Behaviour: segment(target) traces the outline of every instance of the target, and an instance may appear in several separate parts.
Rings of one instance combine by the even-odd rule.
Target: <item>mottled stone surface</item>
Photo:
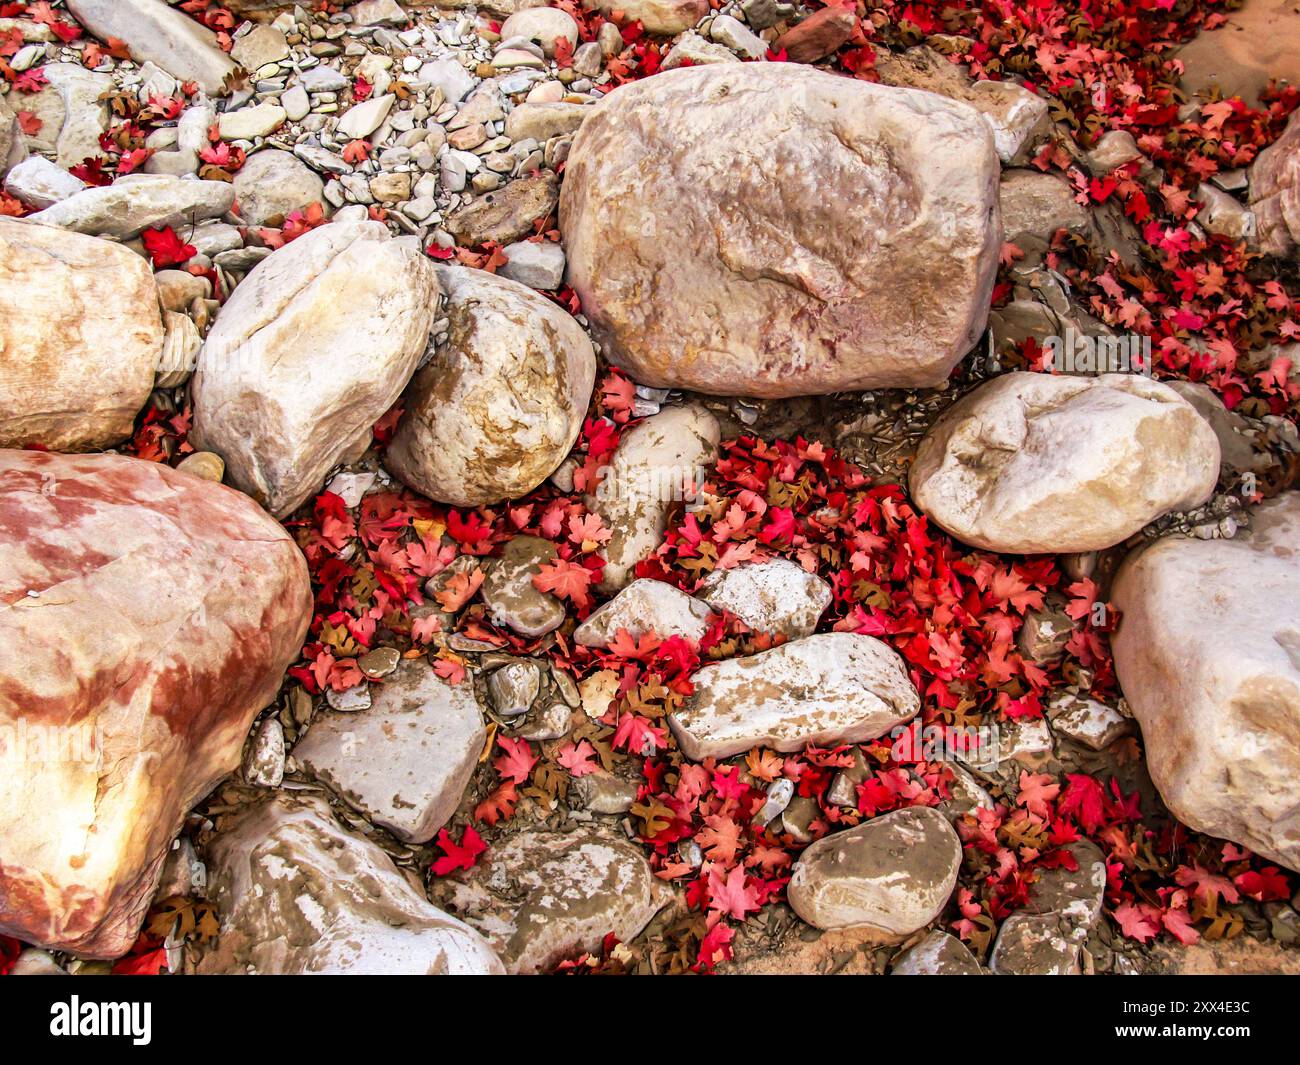
[[[221,912],[222,928],[217,944],[198,964],[200,974],[263,975],[335,974],[364,975],[497,975],[503,972],[499,958],[478,933],[429,903],[374,843],[338,826],[325,802],[316,796],[282,794],[224,820],[208,852],[212,886],[210,894]]]
[[[1293,115],[1281,137],[1259,154],[1250,171],[1250,204],[1253,211],[1261,250],[1274,256],[1294,256],[1300,243],[1300,124]]]
[[[664,582],[650,579],[637,579],[591,614],[574,632],[575,643],[590,647],[606,647],[624,629],[635,640],[648,633],[653,633],[664,640],[676,635],[697,643],[705,634],[712,611],[707,604]]]
[[[550,541],[530,536],[516,536],[506,544],[500,557],[489,565],[480,592],[493,624],[503,625],[524,636],[536,638],[554,630],[563,624],[566,614],[563,604],[555,595],[538,590],[532,581],[543,565],[553,563],[557,557],[555,545]]]
[[[234,205],[235,192],[229,183],[160,175],[130,174],[109,186],[88,188],[30,217],[31,221],[75,232],[121,240],[129,240],[139,236],[145,229],[167,227],[182,231],[202,221],[222,216]]]
[[[819,618],[831,601],[831,588],[823,579],[794,562],[784,559],[774,559],[759,563],[745,564],[729,570],[716,570],[705,579],[699,591],[700,598],[716,609],[724,609],[740,618],[752,631],[794,639],[811,634],[816,628]]]
[[[246,735],[256,714],[274,698],[286,667],[299,653],[313,603],[304,559],[287,533],[240,493],[146,461],[108,455],[76,456],[3,450],[0,461],[0,633],[4,646],[21,650],[0,664],[0,737],[24,743],[28,758],[0,775],[0,931],[32,943],[99,957],[116,957],[131,947],[152,895],[163,859],[188,810],[238,764]]]
[[[726,758],[760,745],[787,753],[811,744],[857,743],[883,735],[887,730],[916,716],[921,703],[899,655],[874,637],[848,633],[830,633],[811,636],[752,656],[726,660],[700,669],[693,677],[695,691],[669,720],[680,747],[689,759]]]
[[[943,414],[923,439],[910,472],[911,496],[932,521],[964,543],[1003,553],[1077,552],[1099,550],[1117,544],[1163,514],[1200,505],[1213,493],[1221,457],[1215,433],[1190,405],[1167,386],[1136,374],[1106,374],[1090,377],[1018,372],[999,377],[965,396]]]
[[[327,712],[316,716],[293,752],[294,759],[375,824],[409,843],[423,843],[433,838],[455,812],[484,747],[486,736],[482,714],[470,683],[451,685],[439,678],[424,659],[405,662],[381,684],[372,686],[372,706],[358,713]]]
[[[19,447],[36,442],[53,450],[70,451],[114,445],[131,434],[135,417],[149,397],[164,338],[156,288],[146,261],[126,249],[106,241],[0,217],[0,447]]]
[[[1112,642],[1118,679],[1142,732],[1149,773],[1169,809],[1190,828],[1231,840],[1300,872],[1300,601],[1300,493],[1289,492],[1252,510],[1252,532],[1232,540],[1165,539],[1125,560],[1112,586],[1111,599],[1122,617]]]
[[[803,920],[820,929],[868,927],[888,938],[905,936],[929,924],[941,912],[953,890],[961,860],[961,842],[944,815],[930,808],[912,807],[885,814],[856,827],[826,836],[806,849],[794,867],[788,889],[789,904]]]
[[[615,11],[621,11],[626,22],[640,21],[648,33],[670,36],[692,28],[711,10],[708,0],[583,0],[583,6],[586,10],[609,14]]]
[[[601,551],[606,562],[599,588],[607,593],[622,589],[633,579],[634,566],[661,544],[669,516],[685,497],[687,488],[703,481],[709,467],[716,461],[721,434],[716,418],[701,406],[669,406],[624,433],[595,491],[586,497],[586,506],[601,517],[612,535]]]
[[[242,218],[248,226],[270,225],[276,219],[314,203],[323,203],[323,184],[318,175],[291,153],[274,149],[255,152],[236,174],[233,183]]]
[[[318,490],[326,474],[394,403],[427,346],[440,292],[436,275],[426,256],[393,240],[381,223],[323,226],[275,252],[254,268],[223,306],[201,352],[192,387],[194,422],[189,442],[224,458],[229,480],[280,517],[288,514]]]
[[[920,942],[899,954],[892,965],[891,975],[979,975],[982,971],[978,961],[968,948],[957,938],[936,928]]]
[[[470,872],[437,885],[441,904],[481,932],[498,953],[511,975],[549,972],[563,960],[599,950],[605,936],[612,933],[623,943],[635,938],[671,895],[655,878],[641,848],[610,832],[579,829],[565,834],[543,831],[521,831],[488,850]]]
[[[68,10],[84,28],[104,42],[116,37],[127,45],[133,59],[140,63],[151,62],[181,80],[197,82],[209,95],[222,93],[227,78],[237,69],[237,65],[219,46],[214,33],[181,11],[157,0],[68,0]]]
[[[990,130],[973,108],[929,94],[880,86],[789,63],[752,63],[676,70],[618,88],[598,103],[575,137],[567,165],[560,209],[570,280],[609,358],[643,384],[734,396],[778,397],[880,387],[932,386],[944,380],[984,329],[1000,240],[996,191],[998,167]]]
[[[577,439],[595,381],[596,360],[590,339],[571,316],[532,289],[486,272],[463,267],[438,268],[447,295],[450,336],[413,380],[406,394],[405,411],[385,458],[386,467],[416,490],[436,500],[462,506],[496,503],[521,496],[538,486],[559,466]]]

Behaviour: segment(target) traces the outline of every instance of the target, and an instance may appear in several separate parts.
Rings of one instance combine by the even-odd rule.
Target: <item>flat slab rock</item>
[[[730,757],[761,745],[786,753],[814,744],[856,743],[877,737],[916,716],[921,703],[901,658],[886,644],[870,636],[846,633],[829,633],[807,637],[752,656],[732,659],[701,668],[693,677],[695,691],[668,721],[683,753],[693,760]]]
[[[134,943],[169,847],[191,807],[237,766],[253,718],[275,698],[287,666],[298,656],[313,607],[306,563],[292,538],[248,498],[233,490],[151,462],[107,454],[76,456],[3,449],[0,459],[0,640],[15,652],[0,662],[0,736],[26,735],[17,764],[6,759],[0,777],[0,934],[93,957],[119,957]]]
[[[1169,387],[1137,374],[1111,373],[1089,378],[1014,371],[979,387],[945,411],[922,440],[909,476],[911,496],[932,521],[964,543],[996,552],[1029,554],[1101,550],[1116,545],[1162,514],[1199,505],[1213,492],[1219,472],[1220,448],[1212,429],[1190,404]]]
[[[604,648],[624,629],[634,640],[652,632],[663,640],[677,635],[697,643],[706,633],[712,612],[707,604],[665,582],[651,579],[637,579],[592,613],[574,632],[574,641],[582,646]]]
[[[483,716],[470,684],[450,685],[437,676],[423,659],[403,662],[382,684],[371,685],[371,707],[358,713],[329,712],[317,715],[293,751],[294,759],[370,820],[408,843],[427,843],[453,815],[472,776],[486,739]]]
[[[499,958],[477,932],[432,905],[374,843],[339,826],[322,798],[282,793],[267,802],[244,809],[223,825],[208,849],[210,895],[221,913],[222,929],[215,949],[202,958],[196,969],[201,974],[497,975],[504,972]]]
[[[882,815],[856,827],[824,837],[807,848],[796,863],[787,889],[790,905],[804,921],[823,930],[854,927],[871,928],[887,939],[909,935],[933,921],[946,905],[956,883],[962,853],[960,840],[944,815],[932,808],[912,807]]]
[[[523,831],[490,848],[480,859],[478,865],[458,879],[450,878],[439,884],[445,894],[444,905],[482,933],[500,955],[509,974],[548,973],[563,960],[599,950],[605,935],[612,933],[623,943],[635,938],[672,894],[654,875],[640,847],[605,832],[580,830],[564,834],[545,831]]]
[[[1300,667],[1300,494],[1292,490],[1251,510],[1251,532],[1230,540],[1164,539],[1125,560],[1112,586],[1111,599],[1122,615],[1111,641],[1120,685],[1143,734],[1148,770],[1165,803],[1178,819],[1196,830],[1233,841],[1300,872]]]
[[[832,598],[831,588],[823,579],[794,562],[778,558],[725,570],[716,570],[707,577],[699,590],[700,598],[716,609],[725,609],[749,626],[752,631],[794,639],[811,634]]]
[[[989,126],[973,107],[929,93],[866,83],[792,63],[723,63],[678,69],[620,87],[596,104],[574,137],[559,200],[570,282],[607,356],[642,384],[722,395],[772,398],[884,387],[933,386],[943,381],[984,330],[1001,238],[997,200],[998,160]]]

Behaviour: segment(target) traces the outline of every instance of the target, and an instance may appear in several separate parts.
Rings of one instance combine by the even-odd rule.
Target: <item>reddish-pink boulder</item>
[[[34,944],[95,957],[116,957],[131,947],[152,897],[163,859],[187,811],[236,765],[251,721],[275,696],[287,666],[299,652],[313,605],[305,561],[287,533],[248,498],[232,490],[153,463],[112,455],[74,456],[0,449],[0,645],[7,651],[0,663],[0,931]]]
[[[772,49],[778,53],[784,50],[790,62],[813,63],[835,52],[850,39],[857,25],[857,17],[853,8],[835,7],[825,7],[803,20],[779,37]]]

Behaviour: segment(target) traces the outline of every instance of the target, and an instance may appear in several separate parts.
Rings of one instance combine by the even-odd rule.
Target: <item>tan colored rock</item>
[[[592,106],[585,104],[557,102],[553,103],[523,103],[513,109],[507,117],[505,129],[506,135],[515,141],[533,139],[543,143],[552,137],[573,133],[592,112]]]
[[[711,10],[708,0],[583,0],[583,9],[608,15],[615,11],[620,11],[627,22],[640,21],[647,32],[658,35],[671,36],[692,28]]]
[[[250,226],[267,225],[313,203],[324,203],[323,184],[319,176],[291,153],[273,149],[255,152],[235,175],[233,185],[243,221]]]
[[[634,566],[661,545],[670,512],[694,485],[704,482],[707,467],[715,463],[722,432],[714,416],[701,406],[668,407],[624,433],[594,493],[586,496],[586,508],[600,515],[612,535],[602,551],[606,562],[599,588],[608,594],[624,587],[633,579]]]
[[[861,742],[881,736],[895,726],[913,719],[921,703],[901,658],[888,645],[872,637],[847,632],[812,635],[748,657],[730,659],[703,667],[693,676],[694,692],[668,720],[680,748],[689,759],[727,758],[761,745],[782,752],[798,751],[810,744],[819,746]]]
[[[967,947],[957,938],[936,928],[928,934],[924,940],[900,954],[894,961],[891,970],[891,975],[979,975],[982,971],[978,961]]]
[[[114,455],[68,456],[49,453],[0,451],[0,527],[10,530],[0,557],[0,640],[20,651],[0,665],[0,744],[21,743],[19,766],[0,773],[0,831],[5,853],[0,871],[0,932],[37,945],[98,957],[117,957],[133,945],[168,850],[190,808],[239,763],[244,740],[256,714],[276,696],[286,667],[298,656],[313,608],[306,565],[291,536],[241,494],[156,464]]]
[[[557,559],[556,547],[551,541],[531,536],[516,536],[505,545],[500,556],[487,569],[480,593],[493,624],[507,627],[526,637],[537,638],[560,627],[566,618],[565,606],[556,596],[539,590],[532,581],[542,566],[552,563]]]
[[[375,824],[386,829],[407,843],[426,843],[451,819],[473,774],[487,737],[482,714],[471,684],[448,685],[423,659],[404,662],[382,685],[374,686],[372,706],[359,713],[328,712],[317,715],[293,752],[294,759]]]
[[[795,639],[811,634],[832,598],[831,587],[817,575],[786,559],[776,558],[764,562],[745,564],[729,570],[716,570],[707,576],[699,590],[700,598],[716,609],[724,609],[739,618],[753,631]]]
[[[131,434],[135,417],[150,396],[164,336],[155,284],[146,261],[118,244],[0,217],[0,447],[20,447],[36,442],[52,450],[73,451],[112,446]]]
[[[927,807],[911,807],[879,816],[857,827],[828,835],[806,849],[795,864],[787,890],[790,905],[805,922],[824,930],[855,927],[870,928],[884,939],[898,939],[926,926],[940,914],[956,884],[962,852],[959,838],[942,813]]]
[[[518,37],[524,37],[537,43],[542,49],[547,58],[554,58],[556,45],[561,38],[567,40],[570,46],[577,46],[580,30],[574,18],[562,9],[551,7],[533,7],[513,14],[501,25],[500,36],[503,41]]]
[[[176,466],[177,470],[198,478],[220,484],[224,477],[225,466],[223,460],[217,455],[211,452],[198,451],[189,455]]]
[[[348,974],[353,975],[497,975],[504,972],[498,957],[477,932],[430,904],[374,842],[338,826],[324,800],[313,795],[279,793],[263,803],[246,807],[223,822],[209,850],[213,899],[222,915],[222,929],[214,949],[204,956],[197,967],[200,974],[246,975]]]
[[[752,63],[682,69],[621,87],[598,103],[577,133],[567,163],[560,210],[570,280],[609,358],[643,384],[735,396],[777,397],[883,387],[932,386],[941,382],[984,330],[1001,236],[996,198],[998,165],[989,128],[972,108],[928,94],[879,86],[793,64]]]
[[[238,66],[219,46],[215,34],[180,10],[155,0],[68,0],[68,10],[87,31],[105,42],[115,37],[125,43],[137,63],[151,62],[181,80],[197,82],[208,94],[215,95],[225,92],[227,80]]]
[[[574,641],[583,646],[603,648],[616,638],[620,630],[625,630],[634,640],[652,632],[663,640],[676,635],[697,643],[706,633],[712,612],[707,604],[662,581],[638,578],[591,614],[574,632]]]
[[[1172,388],[1139,375],[1109,374],[1087,377],[1018,372],[1007,374],[980,387],[949,408],[923,438],[910,474],[910,495],[931,520],[965,544],[1005,553],[1046,553],[1096,551],[1119,543],[1164,513],[1196,507],[1213,493],[1220,463],[1219,444],[1209,425]]]
[[[1261,250],[1267,254],[1283,257],[1294,256],[1300,243],[1300,124],[1293,115],[1281,137],[1258,155],[1250,171],[1250,203]]]
[[[233,207],[235,195],[232,185],[224,182],[133,173],[108,186],[88,188],[30,217],[29,221],[80,233],[126,241],[139,236],[147,228],[169,227],[182,231],[202,221],[222,216]]]
[[[521,497],[546,480],[563,461],[578,437],[594,383],[597,360],[589,338],[573,318],[532,289],[486,272],[461,267],[437,269],[448,296],[449,338],[415,377],[406,395],[406,410],[385,456],[386,467],[414,489],[436,500],[467,507]]]
[[[68,169],[81,163],[88,157],[103,154],[98,139],[109,127],[109,105],[100,101],[100,96],[116,87],[110,74],[90,71],[75,63],[47,63],[40,68],[49,83],[37,93],[24,97],[22,109],[30,111],[41,121],[40,128],[27,140],[31,150],[51,155],[59,166]]]
[[[999,187],[999,198],[1005,241],[1015,242],[1029,235],[1049,242],[1059,229],[1084,230],[1091,220],[1087,208],[1076,202],[1070,184],[1060,177],[1027,169],[1012,169],[1003,174]]]
[[[326,474],[394,403],[425,350],[438,301],[438,278],[429,260],[418,251],[392,240],[382,224],[367,222],[354,225],[333,224],[321,227],[274,252],[250,272],[221,310],[202,348],[192,387],[194,422],[189,441],[197,448],[215,451],[226,461],[229,480],[280,517],[290,513],[320,488]]]
[[[611,933],[624,943],[636,937],[672,894],[655,878],[641,848],[609,832],[579,829],[565,834],[537,830],[519,832],[490,848],[462,881],[440,883],[439,901],[486,937],[512,975],[548,973],[564,960],[599,951],[605,937]]]
[[[452,211],[446,218],[446,230],[463,246],[474,246],[489,241],[508,244],[532,235],[534,221],[552,214],[558,201],[557,180],[554,173],[545,171],[539,174],[515,179],[500,189],[486,194]]]
[[[1288,492],[1251,511],[1251,532],[1230,540],[1165,539],[1127,559],[1115,579],[1110,597],[1122,616],[1112,640],[1117,674],[1125,696],[1142,730],[1149,772],[1169,810],[1193,829],[1239,843],[1294,870],[1300,870],[1300,599],[1300,493]]]
[[[25,136],[19,124],[16,114],[9,107],[4,98],[0,97],[0,180],[4,180],[12,168],[20,164],[27,156],[28,151]]]

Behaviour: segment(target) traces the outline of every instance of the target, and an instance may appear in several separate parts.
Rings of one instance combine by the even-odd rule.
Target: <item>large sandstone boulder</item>
[[[1265,253],[1277,256],[1292,256],[1300,243],[1300,124],[1293,115],[1281,137],[1260,153],[1250,170],[1250,203],[1255,216],[1260,247]]]
[[[289,514],[317,490],[328,472],[396,401],[427,346],[440,291],[433,266],[419,251],[392,240],[381,223],[365,222],[354,225],[332,224],[315,230],[272,254],[251,271],[223,307],[201,350],[192,386],[194,421],[189,441],[198,449],[214,451],[226,461],[229,480],[278,516]]]
[[[150,395],[165,338],[156,287],[146,261],[124,247],[98,239],[0,217],[0,447],[21,447],[35,442],[53,450],[66,451],[112,446],[131,434],[135,417]]]
[[[480,975],[502,974],[501,962],[479,933],[433,906],[371,841],[339,827],[324,800],[313,796],[280,794],[266,802],[242,810],[223,825],[208,850],[212,886],[209,894],[221,911],[222,929],[215,948],[197,966],[200,974]]]
[[[790,905],[803,920],[820,929],[867,928],[887,939],[898,939],[926,926],[940,914],[955,886],[963,852],[958,836],[942,813],[927,807],[909,807],[880,816],[854,828],[832,834],[807,847],[795,864],[787,890]]]
[[[910,495],[931,520],[965,544],[1005,553],[1084,552],[1112,547],[1164,513],[1198,506],[1214,491],[1220,463],[1219,445],[1211,427],[1170,387],[1138,375],[1062,376],[1017,371],[981,386],[948,409],[924,437],[910,472]]]
[[[311,613],[312,599],[305,562],[289,534],[238,492],[156,464],[112,455],[74,456],[5,450],[0,458],[0,639],[11,652],[0,666],[0,736],[25,744],[26,756],[0,774],[0,932],[37,944],[99,957],[117,957],[134,942],[170,844],[190,807],[238,764],[244,739],[256,714],[274,698],[287,665],[298,655]]]
[[[577,440],[595,382],[596,358],[590,339],[571,316],[532,289],[481,270],[439,267],[439,276],[449,296],[450,335],[412,382],[406,397],[406,410],[385,456],[386,467],[416,490],[436,500],[462,506],[496,503],[522,496],[543,482],[560,465]]]
[[[715,417],[700,405],[667,407],[624,433],[594,492],[585,497],[586,508],[600,515],[612,535],[601,551],[606,561],[599,589],[607,593],[619,591],[633,579],[635,564],[650,555],[662,542],[670,515],[693,486],[702,483],[715,459],[722,432]]]
[[[229,183],[163,175],[131,174],[108,186],[87,188],[30,217],[30,221],[71,231],[123,241],[135,239],[147,228],[169,227],[183,232],[201,221],[221,217],[234,206],[234,188]]]
[[[1122,690],[1142,730],[1150,774],[1170,810],[1191,828],[1237,842],[1296,871],[1300,866],[1300,493],[1290,492],[1253,510],[1251,532],[1232,540],[1164,539],[1124,561],[1110,594],[1122,617],[1111,642]]]
[[[620,87],[597,104],[573,140],[562,191],[561,218],[572,284],[608,357],[643,384],[734,396],[779,397],[858,389],[939,385],[984,330],[1000,242],[997,199],[998,162],[988,127],[971,107],[922,92],[884,87],[791,64],[755,63],[686,68]]]
[[[408,843],[426,843],[453,815],[477,764],[486,736],[482,714],[470,684],[450,685],[436,675],[425,660],[406,661],[380,685],[372,686],[372,706],[358,713],[332,711],[317,716],[292,753],[297,762],[333,788],[343,799],[374,822]]]
[[[601,829],[580,829],[565,834],[540,830],[519,832],[491,847],[463,877],[438,884],[446,906],[485,936],[512,975],[546,973],[566,959],[600,951],[604,938],[611,933],[624,943],[636,937],[672,894],[655,877],[640,847]]]
[[[89,32],[105,42],[115,37],[127,45],[133,59],[140,63],[151,62],[181,80],[197,82],[208,94],[221,94],[227,87],[227,80],[237,69],[237,65],[219,46],[214,33],[181,11],[160,0],[68,0],[68,10]]]
[[[800,750],[809,744],[822,746],[871,740],[916,716],[921,702],[899,654],[874,637],[850,633],[826,633],[788,643],[752,656],[731,659],[701,668],[693,677],[694,692],[680,709],[668,719],[681,750],[691,759],[726,758],[761,745],[784,753]]]

